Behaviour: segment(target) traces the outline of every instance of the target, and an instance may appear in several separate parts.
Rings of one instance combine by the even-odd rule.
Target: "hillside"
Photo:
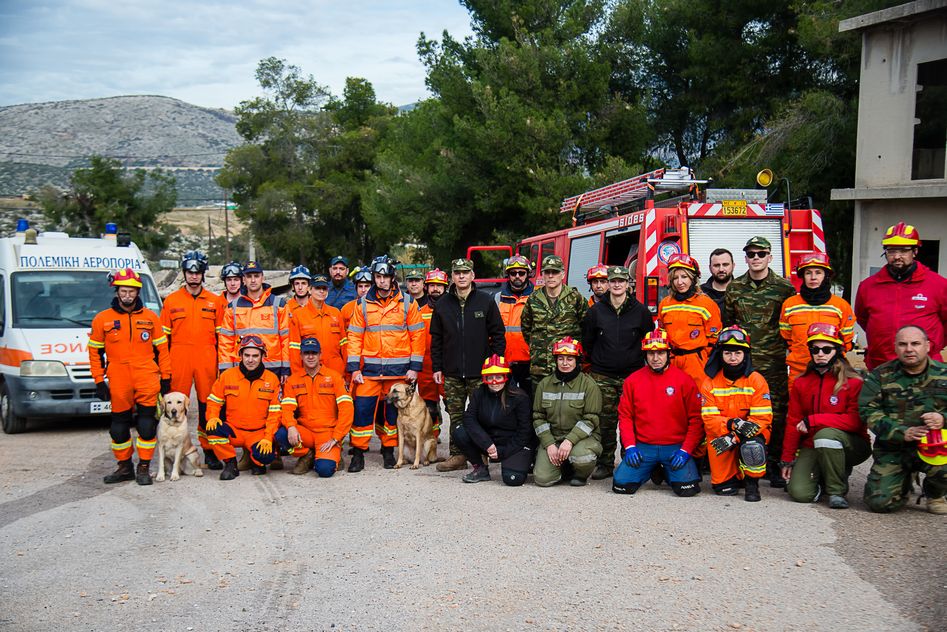
[[[213,181],[214,174],[221,165],[226,151],[242,142],[235,129],[236,118],[232,112],[199,107],[175,99],[158,96],[125,96],[101,99],[54,102],[0,107],[0,195],[19,195],[49,184],[65,187],[72,171],[87,164],[89,155],[96,154],[118,158],[129,167],[162,168],[171,170],[178,180],[179,204],[197,205],[207,200],[222,199],[222,193]]]

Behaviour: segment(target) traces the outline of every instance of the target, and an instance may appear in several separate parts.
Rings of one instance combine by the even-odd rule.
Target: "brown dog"
[[[432,462],[437,462],[436,445],[436,440],[433,434],[433,424],[427,407],[424,401],[417,392],[416,384],[398,383],[390,388],[386,401],[394,405],[398,410],[397,426],[398,430],[398,457],[395,469],[400,468],[404,462],[404,450],[405,442],[414,452],[414,462],[410,469],[419,469],[422,453],[424,457],[423,465],[427,466]]]
[[[181,472],[198,477],[204,476],[200,465],[197,450],[192,444],[188,428],[188,416],[189,398],[181,392],[171,392],[163,397],[163,403],[157,431],[157,447],[159,470],[155,480],[161,482],[165,480],[166,460],[172,460],[170,481],[179,480]],[[182,456],[185,461],[182,468]]]

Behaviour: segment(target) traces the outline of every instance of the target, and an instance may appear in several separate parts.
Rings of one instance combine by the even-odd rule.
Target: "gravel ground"
[[[222,483],[215,472],[143,488],[131,483],[104,487],[100,477],[114,468],[105,427],[92,423],[42,425],[28,434],[0,437],[0,630],[234,630],[517,629],[778,630],[935,630],[944,620],[943,518],[910,508],[891,517],[869,514],[859,502],[865,467],[855,474],[852,510],[842,511],[792,503],[784,492],[764,486],[762,504],[704,494],[692,499],[678,499],[665,487],[646,486],[634,497],[616,497],[605,480],[582,488],[505,488],[499,481],[463,486],[460,472],[437,474],[434,469],[385,471],[374,445],[364,472],[325,479],[279,472]]]

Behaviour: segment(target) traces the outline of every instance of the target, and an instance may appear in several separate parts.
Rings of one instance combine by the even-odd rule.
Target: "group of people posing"
[[[140,304],[140,279],[132,269],[112,275],[117,298],[94,320],[88,348],[99,397],[112,401],[111,446],[120,465],[105,483],[134,479],[148,485],[159,393],[197,390],[198,434],[207,466],[229,481],[247,468],[257,475],[282,467],[282,456],[298,457],[293,471],[328,477],[343,466],[342,443],[349,436],[349,472],[362,471],[372,434],[379,436],[384,468],[394,468],[398,411],[386,396],[395,382],[415,383],[440,433],[441,400],[450,420],[449,458],[437,465],[438,471],[467,470],[463,482],[490,481],[489,463],[499,463],[504,484],[521,486],[530,474],[540,487],[613,477],[613,492],[633,495],[646,481],[665,481],[677,496],[695,496],[707,468],[713,492],[759,502],[761,477],[803,503],[826,495],[832,508],[845,508],[851,469],[873,455],[868,430],[875,434],[874,459],[864,498],[873,511],[894,511],[908,500],[914,476],[921,472],[929,512],[947,514],[947,449],[942,411],[947,409],[947,367],[939,362],[947,317],[947,281],[916,260],[921,241],[915,228],[901,223],[888,229],[883,241],[887,265],[860,284],[854,308],[831,291],[832,268],[827,255],[812,252],[797,263],[800,290],[771,269],[771,244],[763,237],[751,237],[744,248],[748,273],[733,279],[733,254],[720,248],[710,255],[711,278],[701,286],[699,262],[682,253],[668,259],[668,291],[654,315],[635,298],[626,267],[599,265],[589,270],[590,299],[564,283],[563,259],[551,254],[540,262],[542,285],[532,285],[530,261],[518,254],[504,261],[505,281],[495,296],[477,288],[470,259],[454,259],[449,271],[407,272],[401,289],[393,260],[383,255],[351,276],[344,256],[331,259],[327,276],[298,266],[290,273],[291,297],[274,297],[257,262],[224,265],[225,293],[217,296],[204,287],[207,258],[188,252],[182,260],[185,284],[167,298],[160,318]],[[856,319],[867,334],[866,364],[871,372],[864,380],[844,356],[852,348]],[[130,427],[137,427],[138,468],[134,469]]]

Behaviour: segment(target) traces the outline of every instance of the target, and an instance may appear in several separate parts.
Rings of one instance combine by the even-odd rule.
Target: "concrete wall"
[[[917,64],[947,58],[947,18],[940,14],[924,20],[904,24],[892,23],[866,30],[863,35],[858,122],[857,156],[855,180],[855,188],[902,185],[910,183],[914,127],[915,95],[917,75]]]

